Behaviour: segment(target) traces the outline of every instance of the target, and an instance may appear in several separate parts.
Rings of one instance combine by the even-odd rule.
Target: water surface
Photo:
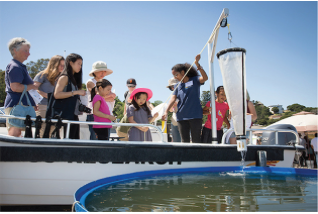
[[[279,175],[235,173],[201,173],[199,174],[182,174],[166,176],[158,176],[145,179],[140,179],[132,180],[128,182],[105,186],[94,191],[87,196],[85,203],[87,210],[92,211],[120,211],[149,212],[153,211],[168,212],[180,212],[231,211],[237,212],[244,211],[276,211],[287,212],[294,211],[301,212],[306,211],[317,212],[317,177],[294,175],[283,176]]]

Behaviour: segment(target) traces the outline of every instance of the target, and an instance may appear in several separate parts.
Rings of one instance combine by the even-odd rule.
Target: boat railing
[[[250,131],[249,134],[249,138],[251,143],[252,141],[253,132],[257,131],[258,132],[275,132],[275,145],[278,145],[278,133],[281,132],[286,132],[294,134],[296,138],[296,142],[299,146],[300,142],[300,141],[298,133],[296,131],[288,129],[246,129],[246,131]],[[222,139],[221,144],[225,144],[226,136],[231,132],[235,130],[232,128],[230,128],[224,133]]]
[[[162,143],[163,142],[167,142],[164,140],[164,136],[161,129],[157,126],[150,124],[139,124],[125,123],[99,122],[84,121],[80,121],[64,120],[62,118],[61,122],[67,124],[66,129],[66,134],[65,139],[69,139],[70,126],[71,124],[88,125],[105,125],[118,126],[143,127],[145,126],[155,128],[153,129],[157,130],[160,135]],[[0,115],[0,117],[16,119],[25,120],[25,117],[21,117],[10,115]],[[51,122],[55,123],[59,121],[56,119],[51,119]],[[37,119],[33,117],[29,118],[33,121],[34,121]],[[46,122],[46,118],[42,118],[42,122]]]

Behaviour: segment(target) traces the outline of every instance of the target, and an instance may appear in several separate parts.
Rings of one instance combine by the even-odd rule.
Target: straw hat
[[[132,101],[134,97],[137,93],[142,92],[147,93],[148,97],[147,95],[147,100],[148,102],[151,98],[153,94],[151,90],[147,88],[138,88],[136,89],[131,93],[130,98]]]
[[[101,61],[98,61],[94,63],[93,62],[92,69],[89,74],[89,76],[93,77],[93,73],[95,72],[102,71],[106,71],[106,75],[105,76],[109,75],[114,72],[112,70],[107,68],[107,64],[105,62]]]
[[[180,81],[176,80],[173,76],[172,78],[168,80],[168,84],[167,88],[170,88],[168,87],[173,86],[179,82]]]

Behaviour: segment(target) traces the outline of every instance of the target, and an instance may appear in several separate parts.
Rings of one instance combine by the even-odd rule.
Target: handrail
[[[97,125],[103,125],[120,126],[137,126],[141,127],[146,126],[154,128],[158,130],[160,134],[161,138],[161,141],[166,143],[166,141],[164,141],[164,137],[162,132],[160,128],[151,124],[141,124],[123,123],[118,123],[100,122],[82,121],[76,121],[66,120],[62,120],[62,123],[67,123],[66,134],[66,135],[65,139],[69,139],[70,124],[78,124]],[[8,118],[12,118],[16,119],[25,120],[25,117],[19,117],[12,115],[0,115],[0,117]],[[51,119],[51,122],[58,122],[58,120],[56,119]],[[31,116],[31,120],[34,121],[37,119]],[[43,121],[46,122],[46,118],[42,118]]]
[[[271,132],[275,132],[275,144],[278,145],[278,132],[286,132],[293,133],[296,137],[296,141],[299,146],[300,142],[300,141],[298,133],[293,130],[285,129],[246,129],[246,131],[250,131],[250,143],[252,139],[252,132],[254,131]],[[228,133],[234,130],[233,128],[230,128],[223,134],[221,144],[225,144],[225,140]]]

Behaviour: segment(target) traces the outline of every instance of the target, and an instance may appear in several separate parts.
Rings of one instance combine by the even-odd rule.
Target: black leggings
[[[190,133],[191,131],[191,136],[193,144],[194,143],[200,143],[201,130],[202,126],[202,119],[190,119],[192,120],[188,120],[178,121],[178,126],[181,137],[181,141],[184,142],[190,142]]]
[[[98,141],[99,140],[108,140],[109,136],[108,137],[109,129],[110,128],[93,128],[94,132],[96,133]]]
[[[69,139],[80,139],[80,125],[78,124],[71,124],[70,126]],[[64,138],[66,137],[66,133],[67,125],[66,123],[64,126]],[[72,120],[76,121],[79,121],[79,119],[77,115],[74,115],[74,119]]]

